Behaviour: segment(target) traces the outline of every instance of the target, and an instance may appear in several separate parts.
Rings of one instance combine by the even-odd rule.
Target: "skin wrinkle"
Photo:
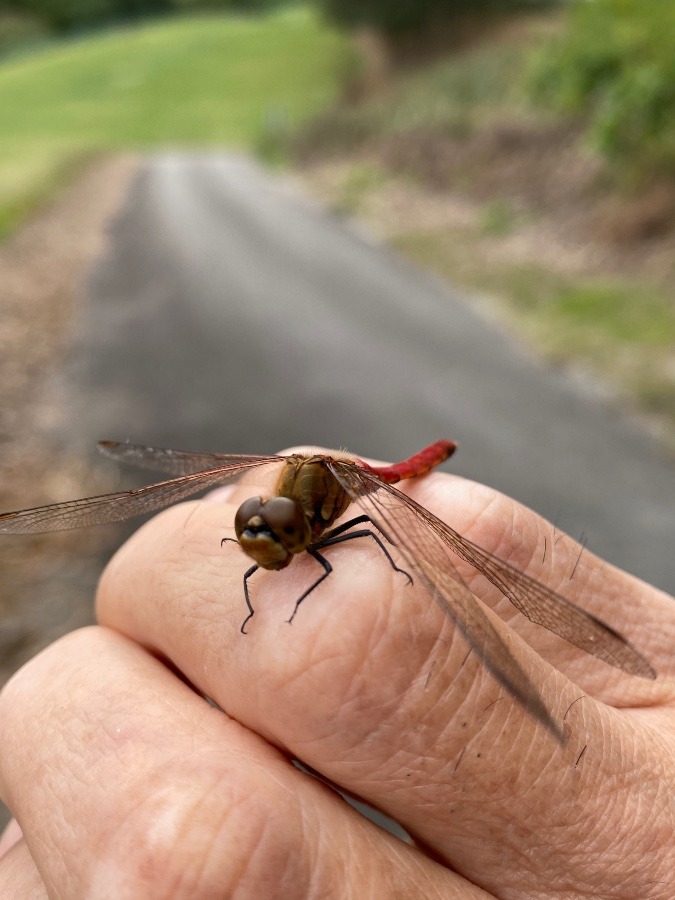
[[[283,814],[278,815],[274,821],[263,816],[259,836],[247,859],[240,881],[245,897],[271,896],[271,885],[274,885],[275,897],[283,887],[285,872],[289,873],[289,883],[296,885],[299,879],[293,877],[293,873],[298,870],[298,856],[293,851],[293,846],[303,846],[310,851],[311,857],[317,857],[313,851],[316,833],[316,826],[310,833],[311,841],[307,844],[300,843],[297,836],[302,834],[302,813],[295,804],[285,804]],[[311,874],[319,868],[318,860],[312,865],[307,858],[302,867],[301,882],[303,886],[302,895],[306,895],[306,886],[311,882]],[[246,870],[258,871],[253,884],[255,893],[251,893],[251,886],[246,884]],[[261,863],[256,865],[256,853],[261,857]],[[289,821],[297,823],[293,829],[289,828]],[[292,841],[290,837],[291,830],[293,835]],[[232,892],[231,896],[235,897],[236,893]]]
[[[221,820],[214,832],[216,835],[224,832],[231,817],[232,811],[223,809],[222,812]],[[214,840],[211,845],[210,850],[204,860],[203,871],[205,870],[212,856],[220,856],[220,850],[218,846],[218,841]],[[265,832],[269,824],[264,815],[261,819],[261,835],[256,841],[256,846],[262,845]],[[242,863],[247,862],[246,857],[241,853]],[[281,787],[280,781],[276,781],[276,786]],[[251,854],[253,857],[254,850]]]
[[[26,842],[22,839],[13,846],[2,859],[0,866],[0,891],[5,899],[13,898],[20,900],[27,898],[31,900],[47,900],[47,894],[43,880],[28,849]]]
[[[214,852],[217,841],[211,842],[206,852],[201,854],[198,865],[194,868],[175,865],[176,861],[180,860],[180,852],[174,856],[176,848],[180,848],[188,830],[187,823],[195,819],[194,812],[203,802],[202,798],[195,797],[192,803],[182,812],[183,826],[176,829],[175,839],[164,853],[174,865],[166,872],[169,876],[174,872],[174,878],[167,886],[167,896],[175,896],[179,888],[189,887],[193,896],[198,892],[201,884],[206,882],[206,871],[211,853]],[[218,834],[229,817],[231,810],[221,805],[221,819],[220,826],[212,829],[214,835]],[[194,854],[190,855],[194,860]]]
[[[323,876],[322,869],[326,867],[321,864],[327,847],[329,854],[333,851],[335,843],[332,834],[327,842],[323,841],[324,851],[321,850],[321,845],[325,816],[322,809],[323,799],[329,796],[333,799],[333,791],[310,776],[302,775],[310,780],[314,789],[320,789],[322,795],[314,794],[311,802],[307,804],[306,810],[302,805],[298,807],[294,804],[292,808],[295,816],[301,816],[298,829],[301,835],[306,835],[311,839],[303,845],[310,849],[311,857],[305,868],[309,869],[309,885],[312,877]],[[276,870],[271,873],[276,880],[278,874]],[[313,892],[308,892],[306,896],[314,896]],[[315,896],[321,896],[320,892]]]
[[[522,570],[536,570],[537,577],[544,580],[552,589],[565,591],[569,586],[563,573],[566,566],[550,565],[548,575],[561,572],[553,584],[538,564],[540,548],[538,539],[525,540],[521,537],[524,524],[538,536],[542,526],[548,524],[537,516],[528,517],[523,523],[517,504],[507,498],[490,492],[481,510],[476,512],[468,522],[462,522],[461,533],[472,535],[473,540],[506,562]],[[512,605],[491,585],[485,598],[506,622],[519,616]],[[452,556],[457,563],[462,576],[472,590],[473,583],[481,583],[482,576],[470,565]],[[569,535],[559,533],[572,544],[573,563],[577,560],[579,545]],[[482,494],[489,490],[472,484],[472,494]],[[501,523],[500,534],[495,540],[497,523]],[[531,548],[527,556],[523,556],[523,549]],[[434,492],[425,485],[431,498]],[[499,601],[495,604],[493,598],[499,596]],[[483,597],[485,591],[480,591],[479,596]],[[549,553],[548,558],[552,560],[553,553]],[[496,507],[496,514],[490,510]],[[475,506],[475,499],[470,505]],[[580,574],[578,569],[575,578]],[[515,539],[520,534],[520,540]]]
[[[365,885],[360,896],[376,896],[372,890],[387,883],[388,879],[380,870],[379,866],[370,864],[369,853],[364,853],[356,833],[350,833],[347,837],[345,850],[342,854],[344,878],[343,883],[346,885],[361,884]],[[367,886],[371,888],[371,892],[366,890]],[[369,838],[368,843],[372,843]]]
[[[391,627],[391,614],[389,605],[379,605],[377,609],[375,619],[370,622],[366,636],[361,631],[361,641],[356,645],[362,647],[362,651],[353,668],[354,673],[368,672],[369,668],[369,660],[382,656],[382,648],[390,641]],[[390,709],[399,706],[403,698],[395,694],[386,704],[379,703],[373,708],[366,704],[370,714],[368,728],[360,734],[359,744],[365,743],[376,738],[381,726],[387,722],[390,713]],[[346,691],[342,709],[359,708],[364,705],[363,697],[366,686],[361,678],[356,677],[345,685]],[[377,720],[373,720],[372,713],[375,709],[380,714]]]
[[[651,796],[647,796],[647,790],[641,790],[635,798],[635,822],[647,818],[651,819],[654,832],[651,844],[647,846],[635,861],[635,867],[644,856],[646,851],[651,850],[655,867],[663,867],[663,849],[668,846],[672,838],[674,827],[675,812],[673,806],[672,796],[669,786],[672,782],[672,773],[664,773],[662,765],[659,772],[651,771],[651,778],[643,787],[652,789]],[[657,830],[654,826],[654,814],[655,810],[662,810],[661,814],[663,821],[661,828]],[[646,812],[642,812],[642,806],[647,806]],[[668,814],[667,806],[671,807]],[[667,799],[668,803],[662,801]]]
[[[351,849],[356,839],[356,834],[349,830],[344,829],[339,838],[347,845],[336,858],[334,854],[335,842],[330,834],[326,835],[323,817],[317,808],[314,823],[303,822],[303,826],[313,825],[307,833],[310,838],[306,845],[311,846],[312,858],[308,865],[309,870],[307,894],[307,898],[331,897],[329,885],[334,882],[345,886],[353,884],[350,872],[354,867],[353,859],[363,860],[363,866],[357,872],[356,884],[361,885],[364,877],[370,868],[370,861],[366,855],[361,852],[361,847],[357,846],[355,856],[352,855]],[[362,842],[364,836],[359,830],[358,835]]]
[[[644,855],[644,846],[634,847],[634,841],[629,836],[631,832],[631,822],[628,823],[628,828],[616,825],[634,817],[626,805],[626,800],[631,798],[632,793],[626,790],[626,780],[623,776],[617,780],[616,776],[608,781],[600,780],[593,795],[598,809],[602,811],[601,815],[592,817],[595,824],[594,834],[587,834],[587,840],[582,846],[583,852],[577,852],[578,862],[575,869],[576,876],[581,878],[584,868],[589,872],[589,883],[591,885],[598,865],[609,865],[617,874],[623,870],[627,879],[636,864],[631,862],[631,856],[638,862]],[[598,856],[599,850],[595,849],[590,856],[586,847],[603,847],[602,856]],[[611,847],[615,862],[608,862],[606,849]],[[632,890],[638,889],[636,884]]]
[[[230,891],[233,895],[237,885],[243,878],[244,872],[248,863],[248,855],[240,852],[241,865],[239,869],[242,875],[238,877],[234,872],[230,873],[229,880]],[[233,818],[234,803],[226,808],[222,807],[220,820],[219,824],[214,833],[215,834],[223,833]],[[259,819],[260,835],[255,837],[250,853],[252,858],[255,852],[255,848],[259,846],[266,827],[266,823],[263,816]],[[220,850],[217,840],[212,840],[209,856],[216,853],[216,849]],[[206,858],[202,869],[206,869]]]
[[[337,651],[331,656],[321,657],[318,653],[311,659],[305,669],[285,674],[283,678],[275,680],[273,687],[274,693],[283,696],[286,692],[290,697],[295,693],[293,685],[300,684],[299,694],[306,693],[313,697],[315,691],[311,689],[305,692],[302,688],[303,683],[310,673],[329,667],[337,659],[341,659],[341,654]],[[292,748],[292,752],[301,756],[310,748],[321,745],[330,740],[337,734],[341,734],[341,728],[336,719],[332,717],[326,720],[326,730],[317,732],[313,727],[312,733]],[[342,713],[344,710],[345,704],[339,704]],[[319,678],[317,683],[321,684],[322,678]]]
[[[380,702],[375,708],[382,714],[367,732],[363,733],[358,743],[358,750],[369,744],[384,748],[391,746],[396,749],[390,754],[380,751],[375,758],[380,767],[384,758],[395,766],[401,753],[412,754],[406,747],[395,746],[401,739],[400,727],[398,721],[391,719],[390,708],[397,711],[415,705],[414,698],[410,700],[420,681],[426,682],[426,675],[423,680],[421,672],[417,679],[412,679],[401,696],[393,696],[385,708]],[[359,751],[357,766],[367,771],[370,758]],[[353,783],[355,776],[353,763],[349,762],[347,766],[350,772],[349,780]],[[375,780],[370,777],[362,785],[372,789]],[[418,720],[417,732],[424,726],[424,720]],[[358,697],[361,691],[361,686],[355,685]],[[388,734],[392,734],[393,740],[389,741]],[[344,764],[340,771],[345,772]],[[389,768],[387,774],[389,778]]]
[[[49,807],[49,794],[59,795],[59,788],[67,787],[68,792],[77,798],[77,788],[80,771],[76,765],[64,776],[54,760],[58,753],[54,752],[51,756],[41,760],[37,766],[33,766],[34,791],[38,796],[38,808],[42,806]],[[3,733],[12,736],[14,740],[20,740],[21,724],[13,725],[11,719],[7,724],[5,709],[14,707],[18,710],[25,710],[30,701],[30,696],[26,697],[26,682],[30,683],[31,676],[29,670],[20,670],[7,684],[2,693],[2,705]],[[44,841],[29,832],[27,844],[37,860],[42,856],[41,849],[50,847],[68,828],[72,831],[66,818],[61,818],[55,825],[54,832]],[[68,738],[72,738],[70,732],[56,732],[52,730],[50,735],[45,735],[44,746],[53,746],[57,749],[60,744],[68,746]],[[19,804],[10,790],[5,798],[10,809],[17,812]],[[17,819],[26,835],[24,825],[28,819],[19,812]],[[4,784],[12,785],[12,780],[8,778],[8,773],[3,771],[2,779]],[[75,777],[75,783],[71,782],[71,777]],[[13,698],[13,694],[19,695]]]

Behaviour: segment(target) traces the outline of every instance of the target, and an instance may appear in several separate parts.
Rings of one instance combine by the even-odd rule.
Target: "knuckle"
[[[225,896],[251,897],[290,895],[278,893],[277,885],[292,882],[295,895],[302,876],[297,861],[304,858],[293,814],[273,779],[247,776],[240,770],[221,772],[214,766],[213,776],[205,779],[201,770],[198,789],[193,778],[172,778],[169,786],[162,782],[141,806],[134,807],[108,844],[107,859],[101,864],[100,877],[109,886],[110,872],[123,869],[139,895],[161,898],[209,898]]]

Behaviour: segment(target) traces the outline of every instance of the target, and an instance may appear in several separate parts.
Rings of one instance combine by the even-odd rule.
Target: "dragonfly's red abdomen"
[[[452,441],[441,439],[430,445],[407,459],[389,466],[379,467],[372,467],[365,463],[360,463],[363,467],[376,474],[379,479],[391,485],[401,480],[424,475],[450,457],[457,447],[456,443]]]

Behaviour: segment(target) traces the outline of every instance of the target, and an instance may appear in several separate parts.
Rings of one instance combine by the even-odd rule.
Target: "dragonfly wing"
[[[439,534],[427,527],[429,513],[401,492],[351,463],[332,460],[330,469],[343,487],[398,549],[408,565],[414,570],[448,618],[458,626],[468,642],[488,669],[522,706],[548,729],[561,744],[565,742],[564,735],[553,719],[537,688],[512,654],[506,642],[495,628],[482,605],[466,586],[449,558],[445,542]]]
[[[651,665],[622,635],[588,612],[514,567],[494,556],[456,532],[452,532],[455,540],[454,552],[477,569],[490,581],[531,621],[546,628],[584,651],[629,674],[654,680],[657,673]]]
[[[235,462],[207,471],[190,474],[137,489],[70,501],[24,510],[0,514],[0,533],[40,533],[121,521],[161,509],[209,488],[224,484],[238,478],[247,470],[276,461],[275,457],[249,457],[247,462]]]
[[[376,483],[376,478],[369,473],[347,463],[350,468],[356,469],[353,480],[360,493],[377,492],[396,492],[398,502],[404,505],[419,519],[440,539],[443,545],[479,571],[494,585],[531,621],[544,627],[588,653],[629,674],[652,679],[656,678],[656,672],[646,659],[621,635],[597,618],[539,582],[470,541],[410,498],[390,486]]]
[[[157,471],[176,476],[181,476],[218,468],[228,465],[241,465],[275,461],[280,457],[248,455],[207,453],[150,447],[115,441],[99,441],[97,447],[100,452],[114,460],[152,471]]]

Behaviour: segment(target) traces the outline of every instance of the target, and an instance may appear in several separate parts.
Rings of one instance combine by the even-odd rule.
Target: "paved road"
[[[395,254],[301,197],[285,183],[243,159],[215,156],[192,157],[163,155],[145,163],[112,233],[111,251],[90,278],[89,303],[68,377],[75,432],[83,443],[103,436],[194,449],[267,452],[298,443],[316,443],[383,458],[401,458],[441,435],[461,442],[451,470],[493,485],[537,509],[574,535],[587,534],[590,548],[653,583],[675,592],[675,470],[638,426],[577,381],[550,370],[473,311],[464,297],[400,260]]]

